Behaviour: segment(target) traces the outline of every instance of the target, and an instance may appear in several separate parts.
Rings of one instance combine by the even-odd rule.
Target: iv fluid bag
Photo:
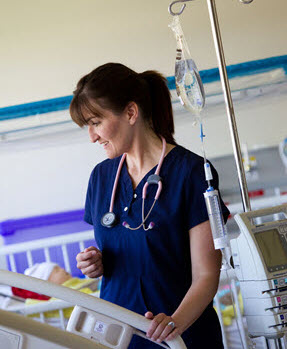
[[[175,67],[175,78],[176,88],[177,94],[180,100],[182,105],[188,110],[198,116],[202,110],[204,106],[205,102],[205,95],[203,85],[199,75],[198,71],[194,62],[191,58],[186,60],[176,60]]]
[[[195,62],[191,58],[189,50],[180,24],[178,16],[174,16],[173,21],[170,26],[173,31],[175,35],[177,46],[176,52],[175,73],[175,81],[177,94],[179,98],[182,105],[189,111],[194,115],[194,125],[198,121],[200,112],[201,112],[205,104],[205,97],[204,88],[197,68]]]

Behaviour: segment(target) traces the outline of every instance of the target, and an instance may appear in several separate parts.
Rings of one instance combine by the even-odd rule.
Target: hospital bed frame
[[[53,262],[58,263],[58,260],[52,260],[50,250],[52,248],[60,246],[64,264],[64,269],[71,274],[71,262],[75,262],[75,255],[73,261],[70,260],[68,250],[70,244],[78,244],[79,249],[78,252],[83,251],[86,246],[86,242],[94,239],[94,232],[92,230],[82,232],[56,236],[8,245],[4,245],[0,247],[0,256],[4,256],[9,259],[10,267],[13,272],[18,272],[15,256],[19,253],[25,253],[28,267],[31,267],[34,263],[32,252],[35,251],[43,250],[44,254],[44,260],[41,262]],[[58,322],[56,321],[57,326],[63,329],[66,329],[66,321],[63,310],[67,307],[67,302],[55,301],[51,302],[42,302],[38,304],[30,305],[25,307],[21,306],[15,306],[8,310],[20,313],[26,316],[31,315],[37,315],[42,323],[48,323],[50,320],[44,316],[46,312],[58,310],[59,314]],[[85,287],[89,287],[93,292],[97,289],[93,286],[98,283],[98,279],[90,284],[85,285]],[[27,289],[28,286],[23,288]]]
[[[25,253],[27,261],[28,267],[31,267],[34,263],[32,252],[34,251],[43,250],[44,260],[42,261],[57,262],[57,260],[51,260],[50,248],[61,246],[61,251],[63,256],[64,268],[69,272],[71,272],[71,262],[68,251],[69,247],[69,244],[78,244],[79,248],[78,252],[83,251],[86,246],[86,242],[94,239],[94,233],[93,230],[63,235],[29,241],[11,245],[0,246],[0,257],[6,256],[9,260],[10,265],[12,272],[18,272],[15,257],[18,253]],[[65,319],[63,310],[68,307],[72,306],[73,304],[61,299],[48,302],[42,302],[25,306],[16,306],[6,310],[13,311],[26,316],[38,316],[40,321],[43,323],[49,323],[50,319],[45,316],[45,313],[52,311],[58,310],[59,314],[57,319],[54,320],[59,328],[66,329],[67,319]],[[218,310],[218,314],[221,325],[224,345],[226,349],[228,348],[227,341],[224,329],[222,314]],[[27,278],[27,284],[22,287],[30,290],[30,283]],[[215,296],[215,302],[217,306],[220,310],[218,296]],[[0,285],[2,282],[1,277],[0,279]]]
[[[108,349],[108,347],[69,332],[63,331],[54,327],[31,320],[17,314],[2,310],[0,310],[0,338],[1,348],[10,349],[51,349],[49,348],[58,349],[62,349],[66,348],[73,349],[83,348],[88,349]]]
[[[149,327],[151,320],[146,319],[145,317],[99,298],[62,286],[28,276],[4,270],[0,270],[0,280],[2,284],[8,285],[20,288],[27,288],[31,291],[64,300],[68,303],[75,306],[67,327],[67,331],[71,332],[88,340],[92,340],[109,348],[122,349],[126,349],[131,339],[134,334],[138,335],[147,339],[145,334]],[[187,349],[180,335],[175,339],[167,342],[168,346],[160,343],[155,343],[160,346],[173,349]],[[48,325],[49,329],[49,336],[46,336],[46,340],[51,340],[54,335],[53,329],[56,335],[61,339],[60,333],[67,333]],[[0,324],[3,326],[11,326],[11,320],[5,322],[4,315]],[[28,322],[33,327],[39,327],[39,323],[32,320],[34,323]],[[27,328],[22,326],[19,332],[23,331],[27,332]],[[37,332],[30,333],[32,330],[27,334],[32,334]],[[23,317],[24,321],[28,320]],[[102,327],[98,326],[102,323]],[[99,327],[102,330],[98,331]]]

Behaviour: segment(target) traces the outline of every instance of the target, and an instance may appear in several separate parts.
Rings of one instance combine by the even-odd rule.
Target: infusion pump
[[[236,275],[239,281],[243,299],[244,311],[247,320],[248,332],[251,337],[264,336],[267,338],[278,338],[283,336],[287,331],[287,204],[283,204],[275,207],[237,214],[235,219],[240,229],[240,233],[238,237],[230,241],[231,245],[234,267]]]

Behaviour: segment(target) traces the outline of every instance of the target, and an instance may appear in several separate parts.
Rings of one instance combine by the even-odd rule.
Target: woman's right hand
[[[103,274],[102,254],[100,250],[93,246],[90,246],[76,256],[77,264],[77,268],[81,270],[82,273],[90,278],[96,278],[102,276]]]

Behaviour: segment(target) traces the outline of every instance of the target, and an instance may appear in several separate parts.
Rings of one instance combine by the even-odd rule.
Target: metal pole
[[[223,92],[227,111],[232,142],[235,160],[238,174],[241,196],[242,196],[243,208],[245,212],[251,210],[247,184],[244,170],[240,146],[239,138],[238,134],[237,129],[233,104],[229,82],[226,69],[226,66],[223,48],[220,31],[217,13],[215,4],[215,0],[207,0],[208,7],[213,37],[220,75]]]

